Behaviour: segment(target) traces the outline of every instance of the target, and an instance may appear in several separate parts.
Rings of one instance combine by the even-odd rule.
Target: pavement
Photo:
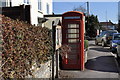
[[[85,78],[87,79],[88,78],[92,80],[92,78],[96,78],[100,79],[101,77],[101,79],[105,78],[105,80],[112,80],[110,79],[116,80],[120,80],[119,77],[120,79],[119,74],[119,67],[115,59],[114,54],[111,53],[109,49],[109,47],[103,47],[99,45],[97,47],[94,43],[94,41],[90,41],[89,43],[90,45],[88,55],[87,62],[85,64],[85,69],[84,71],[74,70],[60,70],[59,73],[59,78],[68,78],[66,79],[74,78],[83,79],[81,78],[85,79]]]

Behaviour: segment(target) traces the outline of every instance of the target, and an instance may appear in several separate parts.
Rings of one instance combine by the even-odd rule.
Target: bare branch
[[[79,7],[75,7],[74,6],[73,11],[80,11],[84,13],[86,12],[86,9],[84,7],[80,6]]]

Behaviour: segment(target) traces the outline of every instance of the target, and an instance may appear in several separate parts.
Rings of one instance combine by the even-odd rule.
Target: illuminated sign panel
[[[80,16],[73,16],[71,17],[64,17],[64,19],[80,19]]]

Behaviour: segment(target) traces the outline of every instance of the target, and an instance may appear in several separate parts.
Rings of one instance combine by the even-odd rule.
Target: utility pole
[[[54,56],[56,49],[56,26],[54,24],[54,20],[52,23],[52,37],[53,43],[52,41],[53,48],[52,61],[52,80],[56,80],[54,78],[54,68],[55,70],[54,65],[54,59],[55,61]]]
[[[89,2],[87,2],[87,16],[89,16]]]
[[[10,7],[12,7],[12,3],[11,0],[10,1]]]
[[[107,13],[107,9],[106,12],[106,22],[107,24],[106,25],[108,30],[108,24]]]
[[[87,21],[87,27],[89,27],[88,24],[89,26],[89,2],[85,2],[87,3],[87,16],[86,17],[88,18]],[[87,32],[85,34],[89,35],[87,33]]]

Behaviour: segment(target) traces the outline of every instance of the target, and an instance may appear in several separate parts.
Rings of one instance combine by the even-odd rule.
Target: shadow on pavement
[[[97,46],[94,44],[89,44],[89,46]]]
[[[94,45],[96,44],[89,44],[89,46],[102,46],[102,44]]]
[[[110,49],[101,47],[102,48],[89,48],[90,50],[94,50],[102,52],[111,52]]]
[[[92,59],[88,60],[85,65],[85,68],[91,70],[105,72],[111,72],[118,73],[118,71],[115,63],[114,58],[113,56],[102,56]]]

